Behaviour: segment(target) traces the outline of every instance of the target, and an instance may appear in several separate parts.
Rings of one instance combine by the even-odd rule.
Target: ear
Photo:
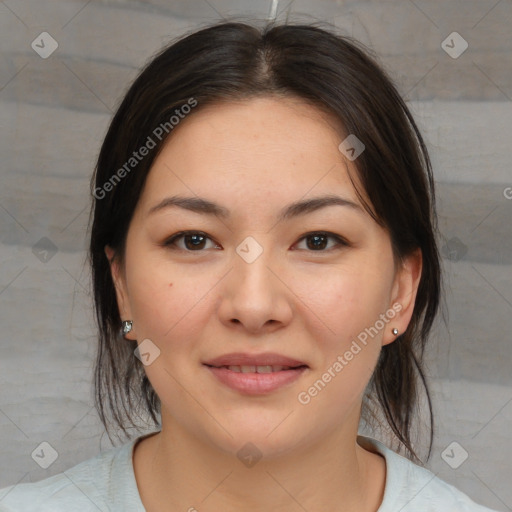
[[[111,275],[115,286],[117,301],[120,316],[122,320],[132,320],[132,316],[128,297],[124,275],[118,261],[115,257],[115,251],[110,246],[106,245],[104,249],[107,258],[110,264]],[[134,325],[131,331],[124,337],[127,339],[136,340],[135,327]]]
[[[392,289],[392,299],[389,308],[397,313],[388,323],[382,341],[382,345],[386,345],[396,340],[399,335],[404,333],[411,319],[414,309],[419,284],[422,272],[422,250],[418,248],[406,258],[397,270]],[[398,336],[391,333],[394,328],[398,329]]]

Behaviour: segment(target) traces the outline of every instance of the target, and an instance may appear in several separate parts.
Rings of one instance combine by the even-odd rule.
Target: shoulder
[[[131,501],[132,506],[123,510],[139,511],[145,509],[135,508],[133,504],[141,503],[133,473],[133,469],[131,455],[136,439],[119,447],[110,449],[63,472],[38,482],[17,484],[0,490],[0,512],[21,512],[96,511],[94,512],[111,510],[110,506],[117,503],[120,495],[125,500]]]
[[[452,485],[438,478],[435,474],[393,451],[377,440],[363,436],[358,436],[358,443],[364,448],[381,454],[386,460],[386,481],[383,501],[378,512],[395,512],[399,510],[403,512],[436,512],[447,510],[451,512],[497,512],[476,503],[468,496]]]

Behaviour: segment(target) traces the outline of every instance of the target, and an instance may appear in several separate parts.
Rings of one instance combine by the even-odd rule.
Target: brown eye
[[[206,244],[208,240],[212,240],[205,233],[199,232],[189,231],[187,232],[181,232],[174,235],[164,243],[164,246],[172,249],[176,249],[175,248],[190,252],[201,252],[202,249],[205,249]],[[183,240],[183,244],[181,245],[176,242]]]
[[[332,233],[324,232],[316,232],[314,233],[310,233],[302,237],[300,241],[306,240],[306,248],[309,250],[319,252],[325,252],[326,247],[329,245],[329,239],[335,241],[334,245],[331,245],[327,250],[340,247],[338,246],[348,246],[348,243],[338,236]]]

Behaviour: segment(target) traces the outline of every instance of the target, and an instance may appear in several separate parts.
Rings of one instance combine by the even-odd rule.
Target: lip
[[[267,353],[258,354],[238,353],[233,353],[225,354],[204,362],[205,365],[218,367],[223,366],[287,366],[291,367],[308,366],[305,362],[301,361],[276,353],[267,352]]]
[[[204,365],[220,382],[234,390],[247,395],[260,395],[270,393],[290,384],[299,378],[308,368],[305,366],[268,373],[240,373],[233,371],[226,367],[217,367]]]
[[[305,362],[275,353],[250,354],[244,353],[230,353],[211,359],[203,364],[218,381],[232,389],[247,395],[258,395],[270,393],[290,384],[298,379],[309,367]],[[255,372],[245,373],[230,370],[227,366],[282,366],[290,368],[270,373],[259,373]]]

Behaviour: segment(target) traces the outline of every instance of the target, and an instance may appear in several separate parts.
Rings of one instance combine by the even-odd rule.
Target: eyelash
[[[197,252],[204,252],[204,250],[199,250],[195,251],[176,247],[176,241],[186,236],[195,235],[199,235],[213,241],[213,239],[203,232],[199,231],[191,231],[190,230],[176,233],[169,238],[161,245],[172,250],[179,250],[190,253]],[[334,249],[338,249],[342,247],[348,247],[350,244],[342,238],[334,233],[322,231],[313,231],[315,232],[306,233],[297,241],[300,242],[315,235],[323,236],[332,239],[336,241],[336,246],[328,249],[314,250],[310,250],[307,252],[328,252]]]

